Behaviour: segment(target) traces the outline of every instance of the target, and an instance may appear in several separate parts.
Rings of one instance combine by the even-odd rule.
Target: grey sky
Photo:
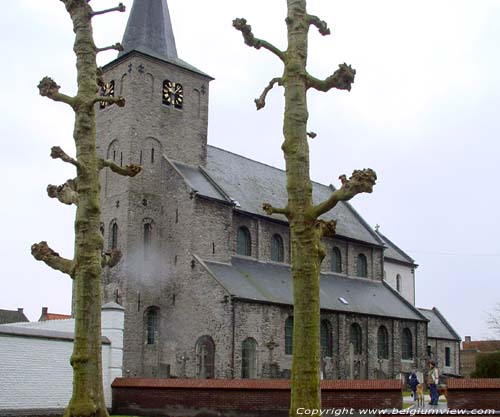
[[[308,0],[309,11],[328,21],[333,36],[321,37],[315,30],[310,33],[309,71],[318,77],[326,77],[344,61],[355,66],[358,76],[351,92],[310,93],[310,129],[319,135],[311,143],[311,175],[318,182],[338,184],[338,176],[358,168],[373,167],[380,178],[373,194],[357,197],[352,203],[371,225],[380,224],[382,232],[417,260],[417,304],[422,307],[438,306],[461,336],[488,337],[485,316],[500,299],[499,195],[497,191],[499,159],[500,59],[500,2],[493,0],[356,1]],[[25,307],[30,320],[38,319],[42,305],[55,312],[66,313],[70,310],[71,285],[67,277],[33,260],[29,253],[31,243],[45,240],[63,255],[71,257],[73,210],[45,197],[45,185],[62,183],[74,174],[69,166],[50,159],[50,147],[57,144],[72,153],[72,111],[39,96],[36,86],[44,74],[53,77],[69,95],[76,90],[71,23],[60,0],[19,0],[6,4],[0,35],[2,45],[0,130],[4,146],[0,161],[4,175],[1,211],[1,267],[0,308]],[[214,2],[195,0],[168,0],[180,57],[216,78],[210,90],[209,143],[278,167],[284,166],[281,150],[282,90],[276,89],[268,96],[268,107],[256,113],[253,102],[270,79],[281,74],[279,61],[266,51],[250,49],[230,24],[234,17],[246,17],[256,34],[284,48],[286,0],[221,0]],[[128,13],[95,17],[95,33],[99,47],[121,41]],[[94,0],[91,4],[97,9],[110,7],[114,1]],[[114,52],[100,55],[102,65],[115,57]],[[123,0],[129,9],[133,1]]]

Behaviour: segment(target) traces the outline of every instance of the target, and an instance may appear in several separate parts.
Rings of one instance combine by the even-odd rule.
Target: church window
[[[451,348],[449,347],[445,347],[445,366],[447,366],[447,367],[451,366]]]
[[[237,254],[247,256],[251,256],[251,236],[249,230],[244,226],[243,226],[238,229],[237,236]]]
[[[357,323],[353,323],[350,328],[350,342],[352,345],[354,354],[358,354],[358,355],[362,353],[362,331],[360,325]]]
[[[146,313],[146,340],[148,345],[154,345],[156,340],[158,331],[158,309],[154,308],[149,308]]]
[[[404,328],[402,334],[402,359],[408,360],[413,358],[413,339],[411,331],[407,328]]]
[[[144,257],[146,258],[149,256],[151,248],[152,234],[152,226],[151,222],[148,222],[143,224],[143,233],[144,253]]]
[[[271,243],[271,260],[277,262],[284,262],[284,246],[282,237],[278,234],[274,234],[272,238]]]
[[[153,147],[151,150],[151,162],[153,165],[155,157],[155,151]]]
[[[140,152],[139,165],[142,165],[143,161],[143,151],[141,150]]]
[[[178,109],[182,109],[183,105],[184,96],[183,95],[183,87],[181,84],[173,82],[169,80],[165,80],[163,83],[162,102],[165,105],[169,106],[173,106]]]
[[[285,322],[285,354],[288,355],[292,355],[293,351],[293,317],[288,317]]]
[[[333,352],[332,339],[332,328],[330,322],[327,320],[322,320],[320,326],[320,337],[321,351],[322,355],[327,357],[331,357]]]
[[[123,152],[120,152],[120,166],[123,166]]]
[[[384,326],[380,326],[378,330],[377,338],[378,358],[381,359],[388,359],[389,357],[389,340],[387,328]]]
[[[257,342],[252,338],[248,338],[243,341],[242,347],[242,378],[255,379],[257,375],[256,376],[257,364],[257,357],[256,352]]]
[[[367,259],[365,255],[363,254],[359,254],[357,258],[357,276],[360,277],[367,277],[368,273],[367,272]]]
[[[116,222],[117,221],[113,221],[110,228],[111,233],[110,234],[110,248],[113,249],[117,249],[118,245],[118,226]]]
[[[103,97],[114,97],[115,93],[115,84],[114,80],[112,80],[107,83],[104,83],[101,88],[100,92],[100,96]],[[112,104],[108,103],[104,102],[106,101],[101,101],[100,104],[100,109],[104,109]]]
[[[113,150],[113,160],[115,163],[116,159],[116,150]]]
[[[214,378],[214,373],[215,349],[215,345],[213,339],[209,336],[203,336],[199,338],[196,344],[196,360],[197,378],[207,379]]]
[[[432,356],[432,348],[429,344],[427,347],[427,354],[428,358],[431,358]]]
[[[105,228],[104,223],[100,223],[100,231],[103,236],[104,236],[105,230]]]
[[[342,271],[342,266],[341,253],[338,247],[333,247],[331,254],[331,271],[334,272],[341,273]]]
[[[398,292],[401,292],[402,286],[402,279],[400,274],[397,274],[396,279],[396,288]]]

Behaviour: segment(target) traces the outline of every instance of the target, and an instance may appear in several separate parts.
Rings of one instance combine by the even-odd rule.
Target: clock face
[[[168,105],[172,105],[176,108],[181,109],[183,106],[183,88],[181,84],[169,81],[170,80],[165,80],[163,84],[163,89],[162,100],[163,104]]]
[[[115,92],[115,85],[113,80],[109,82],[104,84],[101,88],[101,90],[100,95],[104,97],[114,96]],[[100,104],[100,108],[103,109],[110,105],[111,104],[101,101]]]

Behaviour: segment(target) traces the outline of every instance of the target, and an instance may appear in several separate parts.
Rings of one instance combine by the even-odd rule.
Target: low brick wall
[[[278,417],[287,417],[290,398],[290,382],[286,380],[216,380],[116,378],[112,385],[113,397],[113,413],[118,414],[127,414],[143,416],[198,417]],[[402,408],[402,383],[398,380],[337,380],[335,381],[322,381],[322,408],[328,408]]]
[[[453,409],[464,409],[468,410],[479,409],[489,409],[500,410],[500,379],[449,379],[447,382],[448,396],[448,408]]]

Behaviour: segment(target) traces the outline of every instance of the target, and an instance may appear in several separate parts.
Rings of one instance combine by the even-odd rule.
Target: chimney
[[[23,314],[23,308],[18,308],[17,311],[22,314]]]
[[[471,336],[465,336],[465,342],[471,342]]]
[[[48,313],[48,307],[42,307],[42,313],[38,321],[45,321]]]

